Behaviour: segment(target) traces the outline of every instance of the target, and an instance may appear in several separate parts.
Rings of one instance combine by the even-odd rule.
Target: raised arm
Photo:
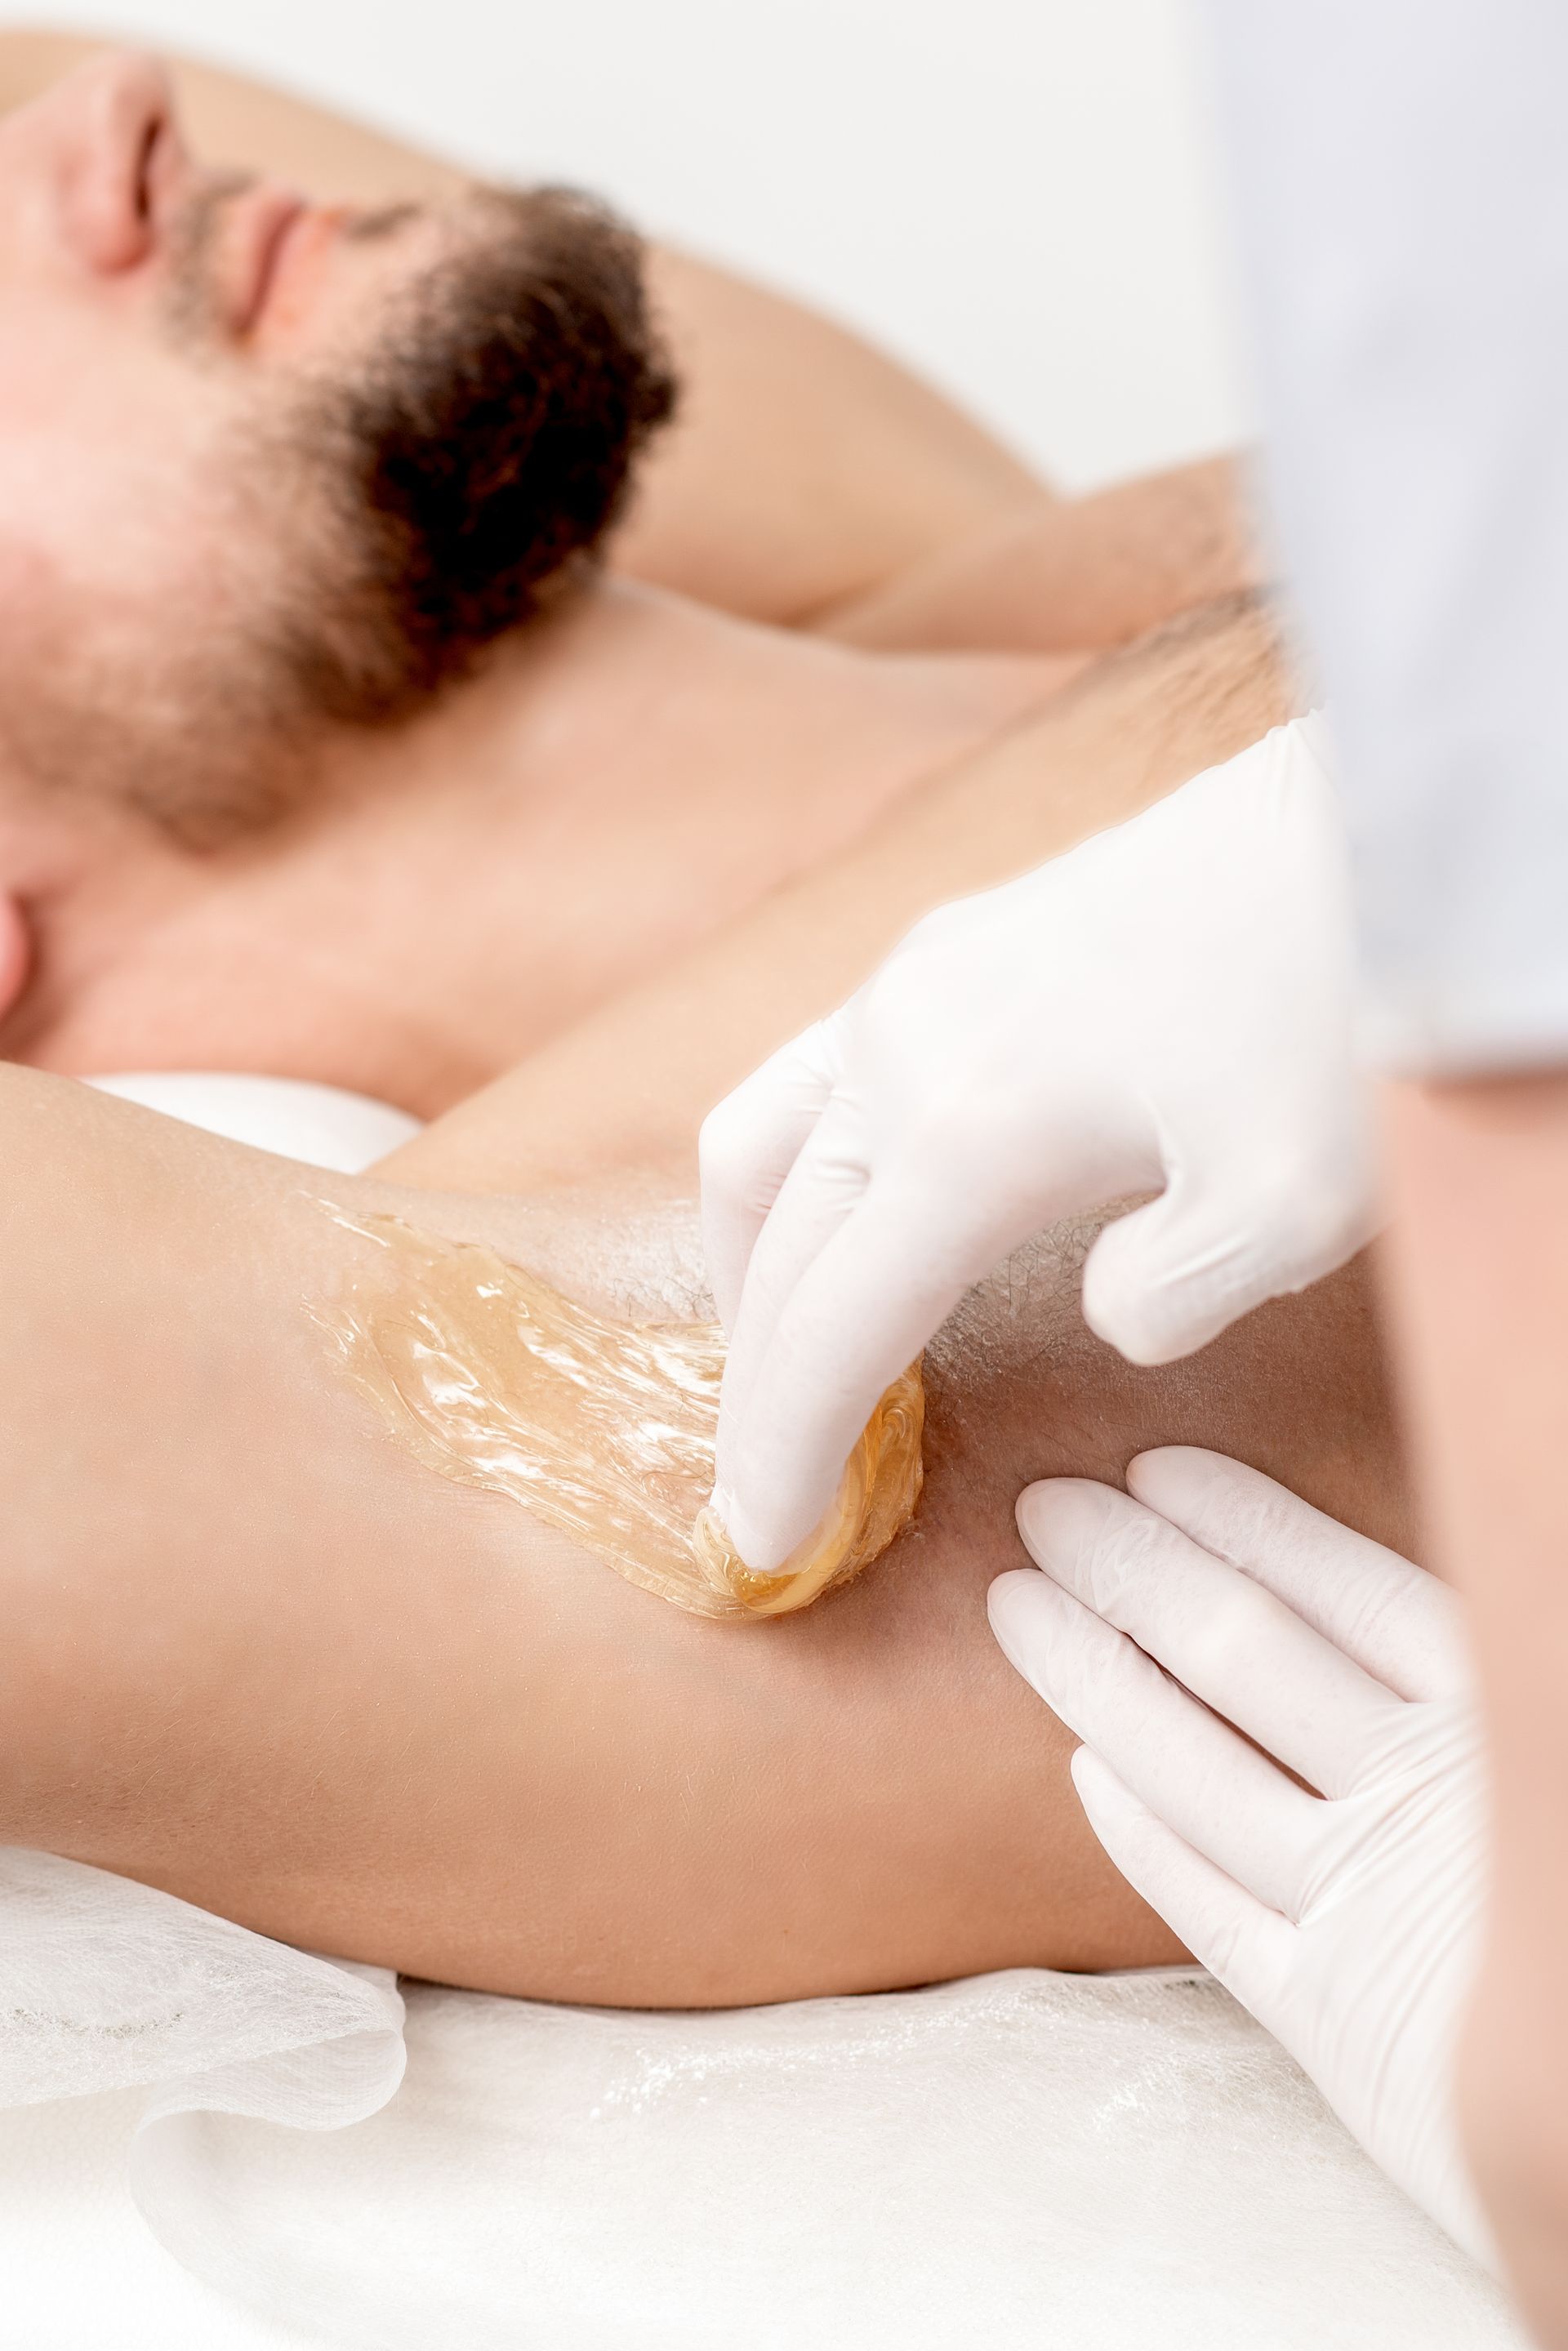
[[[822,617],[820,632],[864,650],[1103,650],[1121,645],[1197,606],[1260,584],[1262,574],[1244,482],[1237,460],[1218,457],[1126,482],[1083,497],[1022,508],[923,559]]]

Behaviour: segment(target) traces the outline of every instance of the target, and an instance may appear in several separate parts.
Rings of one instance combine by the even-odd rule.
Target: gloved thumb
[[[1301,1219],[1315,1230],[1299,1229],[1287,1208],[1265,1224],[1246,1217],[1233,1195],[1197,1194],[1176,1180],[1155,1200],[1115,1219],[1105,1228],[1088,1254],[1082,1285],[1083,1314],[1091,1328],[1134,1364],[1154,1365],[1178,1359],[1204,1345],[1237,1319],[1275,1294],[1302,1287],[1351,1255],[1356,1238],[1346,1231],[1343,1244],[1314,1217]]]

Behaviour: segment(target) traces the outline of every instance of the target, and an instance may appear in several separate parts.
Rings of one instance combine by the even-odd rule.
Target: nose
[[[189,168],[175,118],[172,89],[167,72],[155,58],[132,51],[111,51],[89,60],[40,100],[33,130],[43,137],[57,179],[65,229],[79,257],[90,268],[106,276],[136,266],[153,248],[160,204]]]

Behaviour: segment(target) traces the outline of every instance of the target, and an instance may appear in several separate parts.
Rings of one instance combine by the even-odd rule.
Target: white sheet
[[[99,1089],[246,1144],[340,1172],[360,1172],[420,1132],[420,1122],[401,1110],[364,1096],[310,1081],[245,1074],[153,1071],[109,1076],[91,1081]]]
[[[1051,2351],[1523,2351],[1496,2293],[1360,2156],[1278,2050],[1211,1983],[1071,1979],[1027,1970],[924,1991],[723,2015],[643,2016],[566,2010],[410,1987],[407,2081],[384,2112],[343,2132],[303,2135],[220,2116],[204,2129],[171,2242],[237,2303],[233,2316],[136,2235],[122,2178],[133,2114],[126,2095],[0,2117],[0,2247],[6,2346],[34,2351],[250,2351],[338,2342],[397,2351],[953,2351],[959,2345],[1051,2346]]]
[[[0,2115],[0,2346],[15,2351],[284,2351],[339,2344],[383,2351],[951,2351],[956,2344],[1060,2346],[1070,2351],[1312,2351],[1376,2344],[1382,2351],[1523,2351],[1498,2292],[1364,2160],[1279,2049],[1209,1981],[1178,1975],[1099,1980],[1025,1970],[917,1991],[722,2014],[643,2015],[575,2010],[408,1986],[404,2080],[397,1993],[383,1976],[294,1954],[143,1888],[34,1855],[0,1855],[0,2100],[33,2099]],[[93,2094],[37,2103],[59,2086]]]

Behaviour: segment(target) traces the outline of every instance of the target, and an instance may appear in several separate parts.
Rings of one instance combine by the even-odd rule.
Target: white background
[[[615,198],[642,225],[760,274],[864,328],[968,402],[1017,444],[1072,487],[1209,450],[1239,438],[1246,421],[1228,329],[1224,251],[1202,111],[1201,51],[1189,0],[96,0],[96,5],[10,8],[0,0],[0,22],[79,26],[178,46],[256,70],[494,171],[570,178]]]

